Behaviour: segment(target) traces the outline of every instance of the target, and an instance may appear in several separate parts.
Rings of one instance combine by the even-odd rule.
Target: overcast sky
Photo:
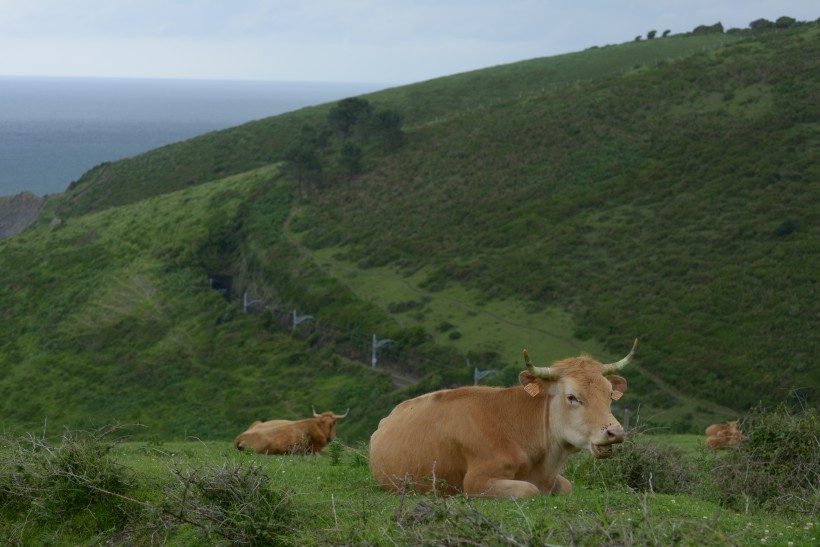
[[[0,0],[0,75],[126,77],[291,81],[356,82],[403,84],[506,63],[629,41],[652,30],[671,30],[673,34],[690,31],[698,25],[721,22],[725,28],[746,28],[751,21],[762,17],[773,21],[784,14],[803,21],[820,18],[819,0],[71,0]]]

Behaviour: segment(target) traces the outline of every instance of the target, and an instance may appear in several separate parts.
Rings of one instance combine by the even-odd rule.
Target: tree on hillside
[[[668,29],[664,31],[662,35],[663,38],[668,37],[672,30]]]
[[[367,100],[356,97],[344,99],[338,102],[331,110],[328,115],[328,122],[331,128],[339,134],[340,138],[340,146],[343,147],[346,141],[350,136],[355,126],[367,120],[371,114],[373,109],[371,104]]]
[[[766,19],[763,18],[752,21],[748,26],[754,31],[764,30],[769,29],[774,27],[774,23]]]
[[[790,28],[794,26],[798,22],[794,18],[786,16],[781,16],[775,21],[774,26],[777,28]]]
[[[390,109],[385,109],[377,112],[372,118],[370,128],[373,135],[381,141],[382,149],[383,153],[385,154],[400,147],[404,141],[404,134],[402,128],[403,118],[398,112]]]
[[[304,125],[298,136],[285,153],[285,159],[289,162],[289,166],[297,180],[297,193],[298,197],[303,197],[303,179],[310,174],[320,174],[322,169],[321,164],[320,154],[327,146],[327,134],[311,126]]]
[[[657,32],[656,30],[652,30],[647,33],[647,39],[650,40],[654,39],[656,36]]]
[[[352,142],[346,142],[342,147],[339,154],[340,162],[349,176],[351,176],[361,171],[363,167],[363,151],[360,146]]]
[[[700,25],[693,29],[692,34],[696,35],[701,34],[724,33],[724,28],[721,22],[719,22],[712,25]]]

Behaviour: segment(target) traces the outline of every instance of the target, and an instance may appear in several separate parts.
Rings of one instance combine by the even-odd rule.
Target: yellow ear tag
[[[623,392],[613,390],[612,394],[611,396],[612,400],[616,401],[620,399],[623,395]]]
[[[524,389],[531,397],[535,397],[540,393],[541,389],[539,384],[533,382],[528,384],[525,387],[524,385]]]

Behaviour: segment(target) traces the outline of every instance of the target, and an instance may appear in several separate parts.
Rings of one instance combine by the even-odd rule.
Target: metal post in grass
[[[389,343],[394,341],[390,339],[385,339],[377,340],[375,333],[372,336],[372,357],[371,361],[373,369],[376,369],[377,360],[376,353],[378,349]]]
[[[248,311],[249,307],[259,303],[262,303],[262,300],[249,300],[247,291],[244,291],[243,296],[243,308],[242,308],[244,313],[248,313]]]
[[[299,315],[295,308],[292,313],[293,317],[293,321],[292,330],[295,330],[298,325],[305,321],[309,320],[314,317],[310,315]]]
[[[474,385],[478,385],[479,381],[490,374],[498,372],[490,369],[481,371],[476,367],[474,370]]]

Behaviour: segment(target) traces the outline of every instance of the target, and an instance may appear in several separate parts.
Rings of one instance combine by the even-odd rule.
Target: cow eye
[[[570,404],[581,404],[581,402],[574,394],[570,394],[567,398]]]

